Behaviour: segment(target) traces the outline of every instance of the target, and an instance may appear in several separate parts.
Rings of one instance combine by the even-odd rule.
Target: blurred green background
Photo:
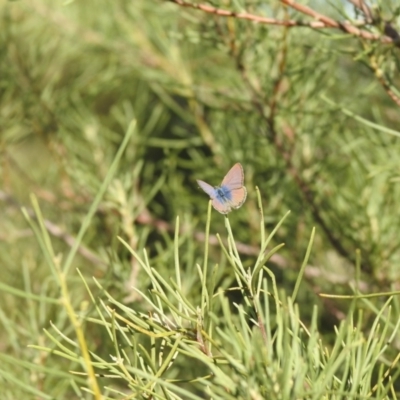
[[[396,289],[399,278],[399,220],[400,103],[396,104],[399,66],[399,49],[391,45],[356,38],[339,31],[265,25],[235,18],[226,18],[159,0],[90,0],[70,2],[36,0],[1,3],[0,62],[0,257],[1,261],[0,342],[4,371],[0,386],[3,399],[26,398],[32,385],[57,398],[69,395],[68,361],[27,348],[28,344],[45,344],[48,340],[42,331],[52,322],[67,336],[73,331],[66,315],[57,304],[36,301],[33,295],[43,295],[57,299],[60,291],[38,243],[21,212],[21,206],[33,217],[30,194],[36,195],[57,255],[66,256],[133,118],[138,126],[81,244],[67,281],[76,310],[89,298],[75,269],[79,268],[93,289],[93,275],[120,301],[146,309],[131,286],[145,290],[149,283],[132,257],[117,240],[118,234],[137,251],[146,248],[152,265],[167,278],[173,267],[173,238],[177,215],[180,220],[181,265],[188,290],[195,300],[199,293],[195,264],[202,262],[208,196],[197,187],[196,178],[217,186],[231,166],[238,161],[243,165],[248,196],[246,203],[229,217],[238,247],[248,267],[258,255],[260,218],[255,187],[260,189],[268,234],[288,210],[292,212],[275,236],[273,245],[285,242],[285,246],[269,263],[282,290],[292,289],[308,244],[312,228],[316,226],[316,237],[302,287],[297,298],[307,321],[307,304],[319,303],[321,330],[329,335],[346,312],[346,303],[319,299],[318,292],[350,293],[348,284],[354,280],[357,248],[360,252],[361,288],[368,293]],[[299,16],[277,1],[241,1],[215,1],[217,7],[285,19]],[[210,262],[222,265],[219,284],[229,288],[235,281],[214,235],[225,237],[224,217],[212,211]],[[348,2],[335,1],[335,7],[313,2],[314,8],[337,19],[355,17]],[[93,351],[108,354],[110,345],[99,328],[87,331]],[[386,2],[378,12],[396,23],[398,2]],[[59,377],[31,371],[32,363],[59,371]],[[369,29],[379,33],[380,25]]]

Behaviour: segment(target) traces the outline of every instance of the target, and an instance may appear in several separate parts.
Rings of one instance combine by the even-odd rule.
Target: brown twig
[[[376,74],[378,80],[382,86],[383,88],[392,100],[400,107],[400,99],[393,91],[390,86],[381,74]]]
[[[271,25],[277,25],[289,27],[309,27],[315,29],[333,28],[341,30],[349,34],[369,40],[380,41],[386,44],[392,44],[396,42],[390,37],[383,35],[375,34],[365,30],[360,29],[348,22],[342,22],[336,21],[322,14],[321,14],[306,6],[299,4],[292,0],[281,0],[282,3],[306,15],[313,17],[317,21],[310,21],[308,22],[292,20],[280,20],[273,18],[263,17],[245,12],[236,12],[224,9],[216,8],[206,4],[193,4],[183,0],[166,0],[182,7],[186,7],[200,10],[204,12],[214,14],[221,17],[232,17],[251,21],[262,24]]]
[[[52,222],[46,219],[43,220],[44,225],[48,231],[51,235],[60,239],[64,241],[69,247],[73,247],[75,245],[76,239],[60,227]],[[99,257],[87,247],[81,244],[78,248],[78,253],[83,257],[94,264],[103,268],[109,264]],[[19,204],[16,199],[7,193],[0,191],[0,200],[6,202],[10,205],[17,208],[22,208]],[[36,219],[36,216],[33,210],[29,208],[25,208],[28,214],[31,218]]]
[[[370,24],[373,23],[374,19],[372,12],[368,5],[366,4],[364,0],[347,0],[351,3],[358,9],[363,13],[364,17],[366,22]]]
[[[278,20],[274,18],[263,17],[245,12],[239,13],[232,11],[213,7],[206,4],[195,4],[189,3],[183,0],[166,0],[180,6],[185,7],[192,8],[200,10],[204,12],[214,14],[223,17],[233,17],[246,20],[269,25],[278,25],[291,27],[292,26],[308,26],[317,29],[326,28],[326,26],[323,22],[313,21],[308,23],[292,20]]]
[[[378,81],[389,96],[400,108],[400,98],[395,94],[390,85],[385,78],[384,74],[382,70],[379,66],[377,62],[374,57],[370,57],[370,63],[372,70],[373,70]]]

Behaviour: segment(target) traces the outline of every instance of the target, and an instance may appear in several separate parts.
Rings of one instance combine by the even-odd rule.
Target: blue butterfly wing
[[[198,179],[197,182],[203,191],[209,195],[212,200],[212,204],[215,209],[219,212],[223,214],[228,213],[231,209],[229,202],[225,196],[226,195],[225,191],[221,188],[215,188],[207,183]]]
[[[230,189],[224,186],[219,187],[215,188],[216,192],[216,197],[213,199],[212,204],[215,209],[222,214],[226,214],[230,212],[231,210],[231,193]]]
[[[196,180],[201,189],[202,188],[203,191],[209,195],[211,199],[215,199],[215,198],[217,194],[216,189],[212,186],[205,182],[200,180]]]

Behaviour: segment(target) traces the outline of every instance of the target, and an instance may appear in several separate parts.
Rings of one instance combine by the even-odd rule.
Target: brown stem
[[[283,4],[284,4],[304,14],[312,17],[317,20],[308,22],[292,20],[278,20],[274,18],[263,17],[245,12],[236,12],[224,9],[216,8],[206,4],[193,4],[183,0],[164,0],[181,6],[200,10],[204,12],[214,14],[223,17],[232,17],[269,25],[277,25],[289,27],[306,26],[315,29],[333,28],[342,30],[347,33],[367,40],[380,41],[386,44],[397,44],[397,42],[390,37],[383,35],[375,34],[365,30],[360,29],[354,25],[348,22],[342,22],[336,21],[324,15],[317,12],[306,6],[299,4],[292,0],[281,0]]]

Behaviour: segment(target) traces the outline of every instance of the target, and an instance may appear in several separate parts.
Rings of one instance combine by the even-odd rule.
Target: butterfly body
[[[235,209],[239,208],[245,201],[247,196],[247,191],[244,186],[244,175],[243,168],[239,162],[232,167],[224,178],[220,186],[214,187],[203,181],[197,179],[197,182],[202,189],[209,195],[212,200],[212,204],[215,209],[222,214],[226,214]]]

